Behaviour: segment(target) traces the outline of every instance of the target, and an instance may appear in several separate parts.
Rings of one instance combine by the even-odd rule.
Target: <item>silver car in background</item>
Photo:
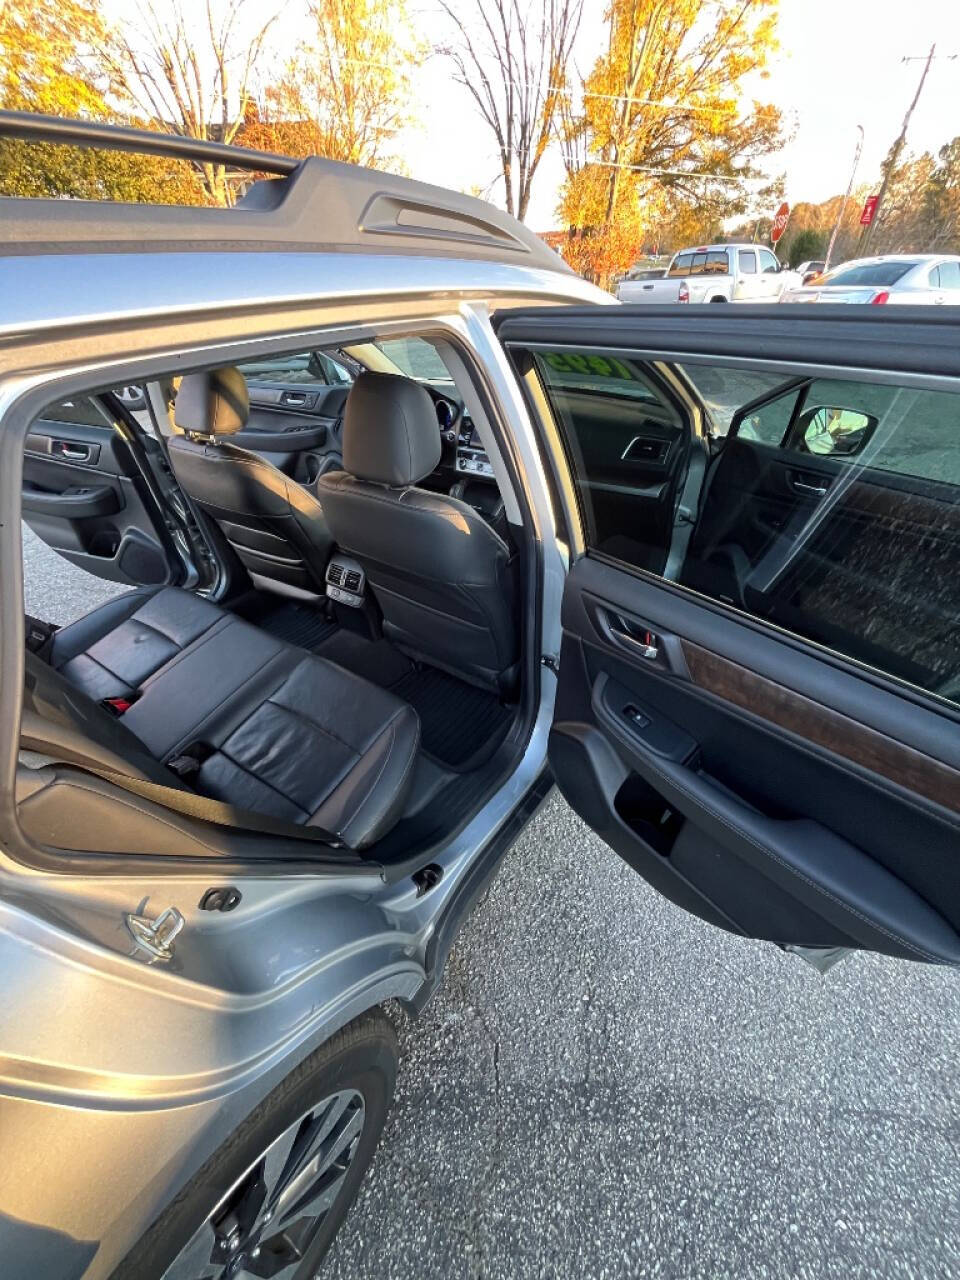
[[[798,288],[787,289],[780,296],[780,302],[791,303],[892,304],[933,305],[960,304],[960,255],[896,254],[853,260],[841,265],[815,283]]]

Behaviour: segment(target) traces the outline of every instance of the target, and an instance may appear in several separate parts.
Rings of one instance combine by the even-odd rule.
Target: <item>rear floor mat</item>
[[[301,648],[314,651],[338,629],[336,622],[329,620],[318,606],[290,601],[281,601],[270,606],[268,610],[247,619],[276,639]]]
[[[387,640],[372,641],[342,627],[314,648],[319,655],[384,688],[392,688],[400,679],[413,670],[413,663]]]
[[[414,707],[421,720],[421,748],[444,764],[457,768],[474,759],[483,750],[492,752],[504,735],[513,715],[513,710],[501,705],[496,695],[465,683],[438,670],[424,667],[413,669],[391,686],[391,691]]]

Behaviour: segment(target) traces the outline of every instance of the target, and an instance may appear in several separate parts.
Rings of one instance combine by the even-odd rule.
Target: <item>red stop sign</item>
[[[779,208],[774,218],[771,231],[771,243],[776,244],[785,231],[789,217],[790,207],[788,203],[784,201]]]

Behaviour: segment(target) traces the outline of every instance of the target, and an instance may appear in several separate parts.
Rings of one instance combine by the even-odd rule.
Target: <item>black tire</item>
[[[725,304],[729,301],[727,298],[720,296],[715,296],[710,299],[710,304]]]
[[[356,1197],[364,1175],[373,1159],[393,1097],[399,1056],[396,1033],[390,1021],[380,1009],[368,1011],[340,1030],[292,1071],[243,1122],[162,1213],[114,1272],[110,1280],[158,1280],[218,1203],[224,1192],[247,1170],[269,1144],[313,1104],[338,1089],[355,1088],[363,1095],[366,1115],[356,1152],[337,1198],[297,1272],[297,1278],[313,1276]]]

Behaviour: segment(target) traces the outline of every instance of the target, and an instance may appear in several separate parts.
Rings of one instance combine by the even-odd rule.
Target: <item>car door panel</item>
[[[563,637],[549,757],[559,787],[576,811],[614,850],[670,900],[720,928],[800,949],[858,948],[933,963],[960,964],[960,713],[955,705],[929,698],[924,689],[956,700],[956,692],[936,681],[956,667],[957,567],[960,551],[957,488],[841,460],[731,437],[709,467],[686,560],[671,582],[592,544],[569,570],[563,601]],[[670,352],[658,327],[638,316],[621,316],[618,342],[571,317],[527,315],[505,320],[499,332],[520,369],[538,339],[557,345],[566,326],[569,349],[642,353],[659,364]],[[790,379],[790,347],[812,349],[817,331],[766,317],[761,348]],[[716,351],[754,324],[737,320],[691,321],[683,339],[684,350]],[[893,584],[895,548],[901,572],[916,580],[916,607],[897,617],[909,586]],[[853,649],[843,637],[867,616],[874,638]],[[833,635],[813,624],[850,595]],[[863,356],[823,334],[836,365]],[[554,463],[581,484],[568,447]]]
[[[909,957],[960,962],[960,870],[956,858],[960,804],[960,770],[923,752],[943,731],[919,715],[917,746],[893,741],[863,718],[869,716],[883,726],[894,710],[875,689],[863,698],[854,716],[835,710],[835,672],[808,667],[801,682],[791,668],[798,656],[785,644],[752,634],[727,633],[722,644],[734,654],[753,653],[750,668],[719,653],[718,637],[695,614],[701,607],[617,581],[621,572],[588,556],[572,569],[566,589],[561,684],[550,745],[551,763],[559,785],[576,810],[665,895],[724,928],[786,944],[816,947],[861,946]],[[637,657],[620,646],[603,615],[627,619],[656,638],[657,659]],[[930,898],[956,904],[950,918],[929,906]],[[679,646],[680,661],[660,658],[670,640]],[[762,668],[789,676],[790,686],[757,672]],[[636,728],[634,710],[650,723]],[[800,682],[816,697],[796,692]]]
[[[327,471],[342,468],[342,418],[348,387],[306,383],[302,385],[271,385],[249,379],[250,412],[246,427],[232,437],[235,443],[256,453],[298,482],[308,484]]]
[[[69,561],[102,578],[135,586],[162,585],[173,580],[176,561],[168,551],[163,521],[126,439],[105,417],[103,425],[56,420],[54,409],[50,416],[37,420],[27,437],[23,463],[22,500],[23,519],[40,538]]]

